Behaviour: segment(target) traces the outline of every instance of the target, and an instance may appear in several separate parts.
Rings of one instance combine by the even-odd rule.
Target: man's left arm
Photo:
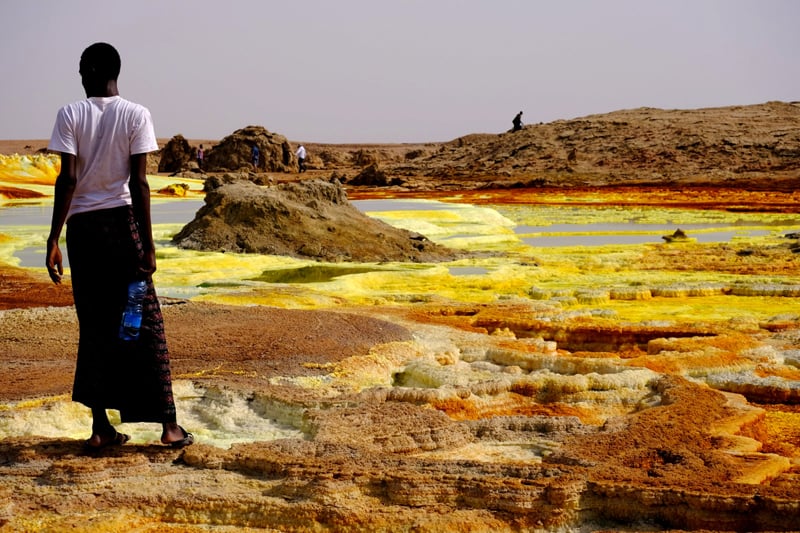
[[[146,174],[147,153],[131,155],[130,160],[130,169],[131,169],[129,186],[132,202],[132,206],[139,230],[140,238],[143,246],[144,254],[138,268],[140,274],[145,277],[152,275],[156,269],[156,262],[150,210],[150,189]]]

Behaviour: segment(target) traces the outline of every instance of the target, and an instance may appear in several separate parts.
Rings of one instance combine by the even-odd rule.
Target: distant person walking
[[[301,144],[297,150],[296,155],[298,159],[298,165],[300,174],[301,173],[306,171],[306,167],[305,162],[307,154],[305,147]]]
[[[260,151],[257,145],[253,143],[251,150],[251,160],[254,170],[258,170],[260,155]]]
[[[201,170],[203,169],[204,157],[204,151],[203,146],[204,145],[200,144],[197,150],[196,157],[198,166]]]
[[[72,288],[79,326],[79,341],[72,399],[89,407],[92,414],[92,434],[84,446],[94,450],[125,444],[131,437],[117,431],[109,421],[106,409],[117,409],[123,422],[154,422],[162,424],[161,443],[179,448],[192,444],[194,437],[177,424],[168,352],[162,315],[152,279],[156,264],[150,212],[150,191],[146,175],[147,153],[159,150],[149,109],[119,97],[117,82],[121,61],[116,49],[107,43],[95,43],[85,49],[80,59],[79,72],[87,98],[64,106],[58,112],[48,148],[61,154],[61,169],[55,184],[55,198],[45,264],[53,283],[61,283],[63,268],[59,241],[63,225],[67,224],[66,239],[72,275]],[[136,280],[146,281],[141,327],[137,340],[120,340],[121,318],[127,299],[128,284]]]
[[[513,133],[522,129],[522,116],[523,112],[521,110],[514,118],[512,121],[513,126],[512,131]]]

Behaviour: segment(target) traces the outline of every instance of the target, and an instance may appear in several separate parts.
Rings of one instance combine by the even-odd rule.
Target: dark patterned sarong
[[[136,276],[138,262],[143,253],[138,226],[129,206],[76,214],[68,218],[66,235],[74,298],[80,332],[77,362],[72,399],[89,407],[119,410],[122,422],[174,422],[176,418],[172,389],[169,358],[161,311],[152,280],[148,278],[140,337],[135,341],[119,340],[120,320],[127,297],[127,286]]]

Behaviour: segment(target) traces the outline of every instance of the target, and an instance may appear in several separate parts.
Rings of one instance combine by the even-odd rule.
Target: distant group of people
[[[307,170],[306,163],[307,155],[307,151],[304,145],[300,144],[295,154],[298,161],[298,172],[302,173]],[[260,150],[257,144],[253,143],[251,147],[251,161],[254,171],[257,171],[260,163]],[[522,116],[524,111],[520,111],[512,120],[512,132],[523,130]],[[199,168],[202,170],[204,165],[204,149],[201,143],[196,153],[196,160]]]
[[[306,171],[306,166],[305,161],[307,157],[307,152],[304,146],[301,144],[296,152],[296,156],[298,160],[298,171],[301,173]],[[251,148],[251,163],[255,172],[258,170],[260,159],[260,148],[254,143]]]
[[[298,172],[302,173],[307,170],[306,163],[307,155],[307,151],[304,145],[300,144],[295,154],[298,162]],[[257,171],[260,163],[260,150],[257,144],[253,143],[251,147],[251,161],[254,171]],[[523,127],[522,120],[523,111],[521,111],[512,119],[512,132],[520,131]],[[198,167],[202,170],[204,163],[204,151],[202,143],[197,150],[196,157]]]
[[[298,161],[298,170],[301,174],[307,170],[306,164],[307,152],[305,147],[301,144],[295,154]],[[251,147],[251,161],[254,171],[257,171],[260,163],[260,150],[257,144],[253,143]],[[205,153],[203,144],[200,144],[196,152],[196,161],[199,169],[202,170],[204,166],[204,161]]]

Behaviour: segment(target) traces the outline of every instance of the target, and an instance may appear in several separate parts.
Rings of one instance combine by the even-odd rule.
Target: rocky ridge
[[[666,110],[651,108],[624,110],[547,123],[525,125],[521,131],[495,134],[471,134],[446,142],[421,145],[363,147],[343,153],[332,145],[307,145],[312,152],[320,153],[325,169],[335,168],[349,172],[343,181],[349,185],[386,185],[411,191],[519,187],[575,187],[617,185],[680,185],[693,184],[740,187],[793,187],[800,178],[800,103],[769,102],[764,104],[688,110]],[[376,164],[381,174],[375,183],[365,183],[361,168]]]

